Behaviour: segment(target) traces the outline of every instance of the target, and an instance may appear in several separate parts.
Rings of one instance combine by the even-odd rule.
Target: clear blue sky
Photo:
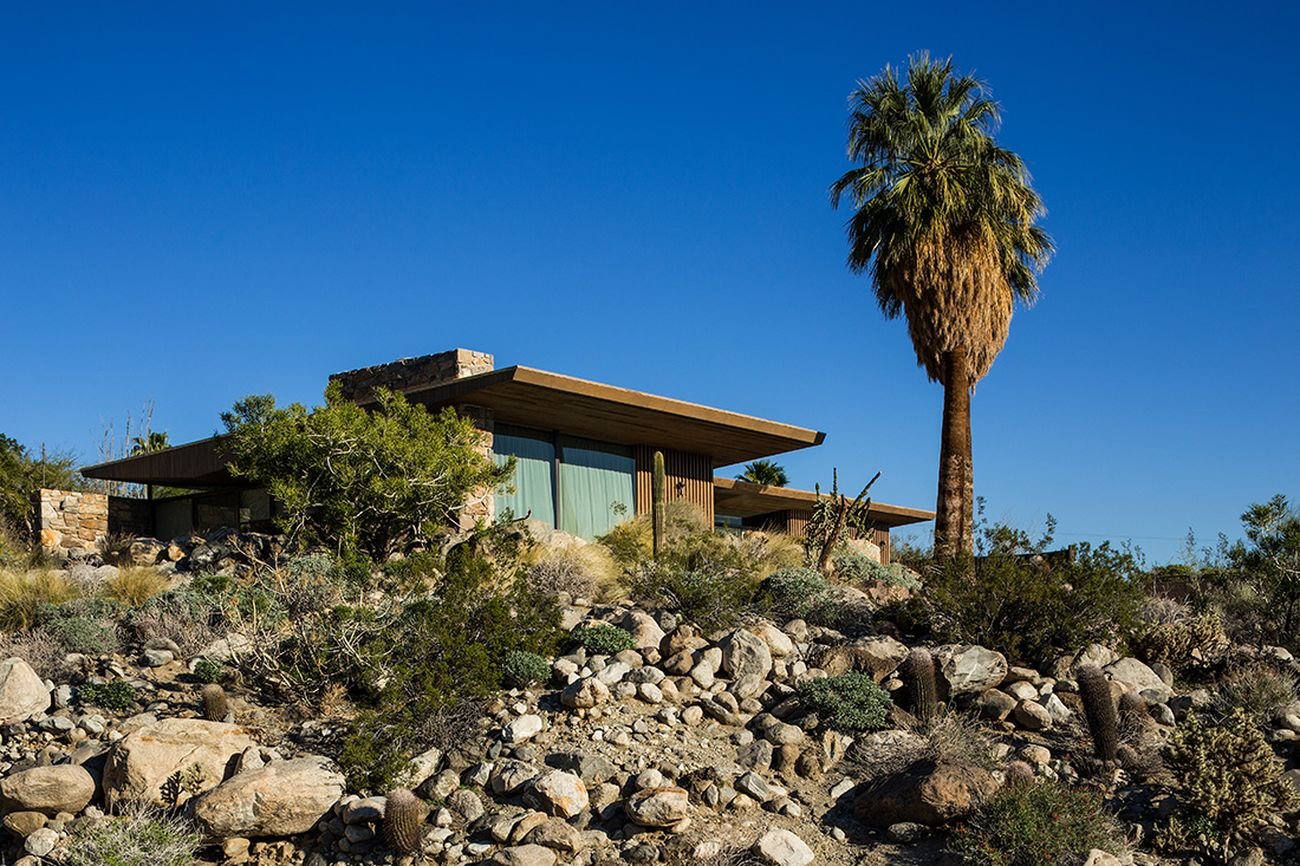
[[[1241,509],[1278,491],[1299,495],[1298,388],[1300,134],[1295,65],[1300,19],[1294,4],[973,5],[969,4],[370,4],[197,4],[7,4],[0,36],[0,432],[93,458],[104,422],[155,402],[154,424],[179,442],[213,433],[219,412],[250,391],[316,401],[330,372],[460,345],[496,352],[498,364],[521,363],[820,428],[827,444],[785,459],[797,486],[828,480],[833,465],[853,484],[880,468],[879,499],[930,508],[934,500],[941,391],[917,369],[903,323],[883,321],[863,281],[845,271],[844,213],[830,210],[825,189],[842,170],[846,96],[856,80],[925,48],[979,73],[1004,105],[1003,142],[1024,155],[1048,206],[1059,253],[1043,277],[1041,303],[1015,317],[1008,346],[974,397],[976,484],[992,515],[1031,526],[1056,513],[1062,541],[1132,536],[1156,562],[1176,557],[1189,525],[1208,543],[1219,530],[1236,535]]]

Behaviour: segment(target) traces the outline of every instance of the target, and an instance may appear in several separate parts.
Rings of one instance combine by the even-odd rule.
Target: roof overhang
[[[119,482],[195,488],[235,486],[244,486],[247,482],[232,476],[221,453],[221,446],[226,436],[216,436],[169,448],[82,468],[80,473],[85,477]]]
[[[710,456],[715,467],[748,461],[821,444],[826,435],[822,432],[696,404],[521,366],[514,366],[429,387],[406,391],[407,399],[434,408],[450,405],[472,405],[491,409],[496,422],[556,431],[615,443],[676,449]]]
[[[715,506],[718,513],[739,517],[747,517],[787,510],[809,510],[817,500],[818,494],[814,492],[752,483],[724,477],[714,476]],[[936,514],[931,511],[887,504],[872,500],[870,504],[870,518],[878,525],[884,527],[902,526],[932,520]]]

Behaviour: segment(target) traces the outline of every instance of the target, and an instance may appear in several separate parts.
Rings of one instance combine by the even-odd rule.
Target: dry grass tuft
[[[72,600],[80,595],[79,591],[62,572],[48,569],[40,569],[25,572],[0,570],[0,629],[8,631],[26,630],[34,625],[38,610],[44,605],[56,605]]]
[[[150,599],[170,589],[171,582],[168,577],[149,567],[123,567],[116,577],[106,582],[103,591],[104,596],[132,607],[138,607]]]
[[[572,597],[580,597],[592,600],[606,600],[618,596],[620,570],[607,547],[601,544],[569,541],[539,547],[527,572],[528,583],[535,590],[546,593],[567,593]]]

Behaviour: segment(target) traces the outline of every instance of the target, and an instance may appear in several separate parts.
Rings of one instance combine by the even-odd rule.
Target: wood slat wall
[[[710,456],[667,449],[658,449],[648,446],[635,446],[633,450],[636,466],[636,514],[648,514],[652,507],[653,455],[656,449],[663,451],[665,460],[666,496],[668,500],[683,499],[696,505],[703,510],[709,526],[713,524],[714,514],[713,466]]]

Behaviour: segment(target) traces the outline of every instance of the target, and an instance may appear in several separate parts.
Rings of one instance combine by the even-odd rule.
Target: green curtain
[[[561,460],[559,464],[560,492],[560,530],[591,540],[606,533],[616,525],[635,516],[634,480],[635,464],[630,449],[608,444],[576,439],[562,439],[561,444]]]
[[[493,454],[498,466],[504,465],[510,455],[516,457],[516,470],[510,482],[515,489],[513,494],[500,489],[495,494],[496,512],[499,516],[508,509],[516,518],[531,513],[532,518],[550,527],[555,527],[555,506],[553,472],[555,449],[553,442],[543,434],[533,435],[522,431],[498,429],[494,434]]]

